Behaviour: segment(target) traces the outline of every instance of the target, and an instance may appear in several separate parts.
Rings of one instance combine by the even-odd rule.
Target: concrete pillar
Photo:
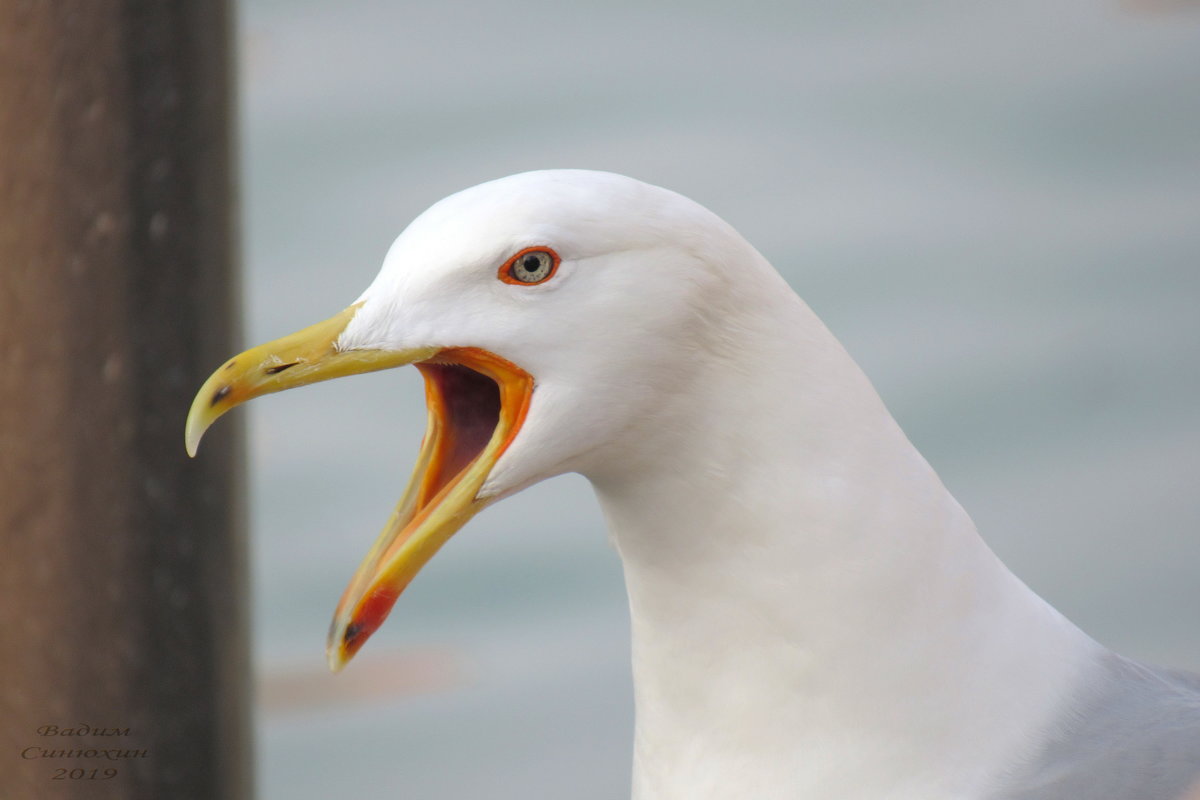
[[[243,800],[251,795],[246,606],[240,438],[229,426],[205,443],[205,457],[191,461],[184,454],[182,431],[192,393],[211,369],[236,348],[230,8],[224,0],[0,0],[0,798]]]

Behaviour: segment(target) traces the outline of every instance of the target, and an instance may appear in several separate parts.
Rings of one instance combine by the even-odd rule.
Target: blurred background
[[[544,167],[586,167],[622,172],[687,194],[731,222],[779,268],[871,376],[890,408],[999,553],[1029,584],[1102,642],[1141,659],[1200,669],[1200,405],[1200,6],[1157,0],[860,3],[410,2],[242,0],[238,9],[246,344],[259,343],[325,318],[357,298],[406,222],[447,193],[509,173]],[[259,796],[265,800],[320,798],[627,798],[632,734],[627,617],[621,571],[586,482],[575,475],[549,481],[489,510],[454,538],[403,597],[386,626],[341,676],[324,669],[324,633],[340,593],[402,491],[424,426],[421,380],[413,369],[342,380],[263,399],[249,406]]]

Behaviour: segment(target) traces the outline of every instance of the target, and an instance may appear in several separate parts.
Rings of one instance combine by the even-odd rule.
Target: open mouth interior
[[[338,604],[330,637],[331,666],[336,670],[350,658],[385,619],[397,598],[428,559],[474,514],[496,498],[479,498],[479,493],[494,466],[520,431],[532,399],[534,381],[530,374],[490,352],[474,348],[447,348],[428,360],[416,363],[425,378],[428,413],[427,430],[409,487]]]
[[[404,545],[411,534],[449,500],[450,513],[475,502],[476,492],[517,433],[526,413],[532,392],[533,380],[525,371],[489,352],[473,348],[446,348],[430,359],[416,364],[425,379],[428,414],[427,429],[411,482],[397,511],[402,531],[388,546],[394,552]]]
[[[420,483],[416,503],[417,513],[468,468],[483,452],[493,437],[501,417],[501,389],[494,379],[460,362],[437,360],[418,365],[426,380],[426,398],[430,413],[430,426],[426,433],[430,459]]]

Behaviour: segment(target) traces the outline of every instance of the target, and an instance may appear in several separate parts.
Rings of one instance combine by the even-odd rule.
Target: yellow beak
[[[339,602],[330,632],[326,651],[331,669],[339,671],[386,618],[397,598],[433,554],[476,513],[492,501],[477,496],[490,471],[518,432],[528,409],[535,382],[528,373],[494,354],[474,348],[419,348],[408,350],[338,350],[336,341],[358,309],[353,306],[328,320],[236,356],[212,374],[198,392],[188,416],[185,435],[188,454],[194,455],[204,431],[226,411],[255,397],[327,379],[416,363],[425,378],[428,411],[427,430],[409,486]]]

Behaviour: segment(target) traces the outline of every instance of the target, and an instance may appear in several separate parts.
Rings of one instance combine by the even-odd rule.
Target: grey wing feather
[[[1152,668],[1110,653],[1103,662],[1104,674],[1057,724],[1057,732],[1043,749],[1008,779],[996,800],[1200,800],[1200,675]]]

